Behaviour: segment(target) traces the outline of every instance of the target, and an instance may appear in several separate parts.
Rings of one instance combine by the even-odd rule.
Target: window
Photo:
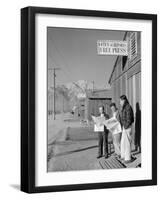
[[[138,33],[135,32],[131,33],[130,38],[130,59],[134,59],[132,58],[136,57],[137,53],[137,34]]]
[[[122,56],[122,72],[124,70],[127,60],[127,56]]]

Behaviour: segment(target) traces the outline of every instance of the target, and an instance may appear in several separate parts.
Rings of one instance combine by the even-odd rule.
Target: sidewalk
[[[48,119],[48,161],[52,158],[54,153],[58,151],[59,147],[56,145],[55,144],[57,143],[66,141],[66,140],[68,136],[69,129],[72,127],[73,128],[78,128],[83,129],[81,128],[85,126],[83,126],[78,119],[74,119],[72,115],[69,113],[61,113],[63,114],[56,115],[56,119],[55,120],[52,118]]]
[[[98,133],[93,132],[93,126],[88,126],[80,123],[80,121],[70,118],[68,114],[68,116],[60,116],[55,120],[49,120],[48,151],[48,172],[79,170],[104,169],[113,168],[111,169],[118,168],[131,168],[139,166],[141,162],[141,154],[139,154],[133,150],[134,157],[136,157],[135,161],[129,164],[125,165],[124,163],[120,163],[112,156],[107,159],[102,158],[97,160],[98,146]],[[111,138],[109,134],[109,142]],[[114,150],[112,145],[112,147],[112,153]]]
[[[101,169],[101,167],[97,161],[98,142],[97,135],[87,128],[77,127],[78,128],[74,127],[68,129],[68,136],[67,140],[63,141],[57,140],[56,141],[53,146],[53,150],[51,158],[48,163],[48,172],[64,171],[79,170],[97,169]]]
[[[56,119],[54,121],[53,117],[49,119],[48,120],[48,144],[50,144],[54,142],[54,141],[58,139],[58,137],[62,137],[65,138],[67,128],[71,126],[74,127],[80,127],[80,123],[77,119],[77,121],[73,119],[72,115],[69,113],[61,113],[56,115]]]

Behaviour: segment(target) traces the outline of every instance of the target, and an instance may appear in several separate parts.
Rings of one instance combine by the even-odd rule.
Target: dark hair
[[[122,101],[123,99],[125,103],[129,103],[127,98],[126,95],[121,95],[120,98]]]
[[[110,105],[111,108],[112,106],[116,108],[117,108],[115,103],[113,101]]]

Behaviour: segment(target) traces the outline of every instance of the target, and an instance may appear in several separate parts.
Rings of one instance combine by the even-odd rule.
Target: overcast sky
[[[123,40],[124,34],[126,32],[116,31],[94,30],[81,29],[61,28],[50,27],[52,28],[48,28],[48,68],[60,67],[61,69],[57,71],[56,84],[66,84],[70,82],[75,82],[79,80],[84,80],[90,83],[93,81],[95,82],[95,88],[108,88],[108,81],[112,71],[116,58],[116,56],[97,55],[97,40]],[[53,74],[49,70],[48,83],[48,87],[53,86]]]

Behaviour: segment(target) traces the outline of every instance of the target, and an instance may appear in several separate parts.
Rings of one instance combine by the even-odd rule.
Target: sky
[[[48,63],[48,68],[53,68],[57,67],[61,69],[56,71],[56,85],[63,85],[61,84],[67,85],[68,83],[75,82],[82,80],[89,82],[89,87],[93,86],[92,82],[94,81],[94,85],[95,89],[107,88],[109,87],[108,82],[110,76],[117,56],[101,55],[97,55],[97,40],[123,40],[125,32],[123,31],[115,31],[84,29],[62,28],[52,27],[48,27],[47,32],[47,45],[48,53],[47,51]],[[48,70],[48,87],[53,86],[53,75],[52,70]]]

